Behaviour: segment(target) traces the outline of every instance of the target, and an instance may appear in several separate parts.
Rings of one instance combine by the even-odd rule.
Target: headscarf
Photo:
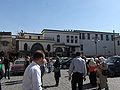
[[[96,62],[95,62],[94,58],[91,58],[89,64],[91,66],[96,66]]]
[[[105,58],[101,56],[100,58],[99,56],[99,61],[100,63],[104,63],[105,62]]]

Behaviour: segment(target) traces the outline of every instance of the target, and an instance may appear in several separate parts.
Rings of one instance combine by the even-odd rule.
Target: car
[[[114,56],[110,57],[105,61],[108,66],[108,76],[112,77],[116,75],[119,75],[120,73],[120,56]]]
[[[24,58],[20,58],[16,60],[15,60],[13,65],[11,67],[11,73],[12,75],[17,74],[23,74],[25,70],[25,59]]]
[[[67,60],[63,60],[59,63],[61,63],[61,69],[68,69],[72,60],[73,59],[69,59]]]

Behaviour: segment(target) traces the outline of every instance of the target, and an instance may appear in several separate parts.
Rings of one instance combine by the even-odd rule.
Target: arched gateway
[[[36,44],[33,44],[31,48],[31,52],[35,52],[36,50],[40,50],[44,51],[44,49],[42,45],[43,44],[38,43],[34,43]]]

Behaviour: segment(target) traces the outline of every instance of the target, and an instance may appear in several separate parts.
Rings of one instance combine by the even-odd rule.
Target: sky
[[[12,34],[16,34],[20,32],[22,29],[24,32],[33,33],[39,33],[44,29],[62,30],[67,29],[77,30],[96,31],[109,32],[113,32],[114,29],[116,33],[120,33],[120,0],[0,0],[0,31],[5,31],[12,32]]]

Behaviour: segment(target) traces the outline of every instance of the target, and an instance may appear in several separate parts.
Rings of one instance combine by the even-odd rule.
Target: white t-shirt
[[[42,90],[41,84],[42,86],[41,77],[41,73],[40,66],[36,63],[33,61],[26,69],[24,73],[23,80],[23,90]]]

